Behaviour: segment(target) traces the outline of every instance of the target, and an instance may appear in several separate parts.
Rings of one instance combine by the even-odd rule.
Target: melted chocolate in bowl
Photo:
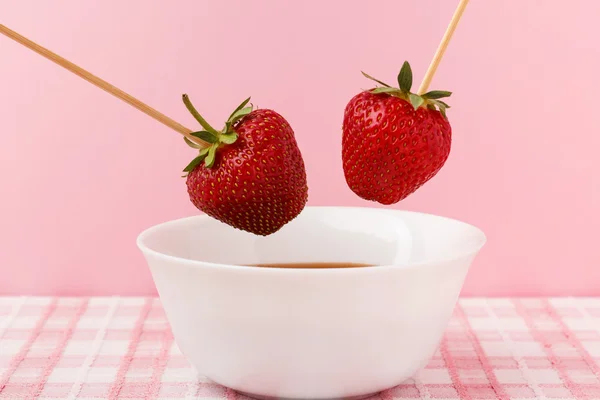
[[[253,266],[259,267],[272,268],[299,269],[328,269],[349,268],[368,267],[373,266],[369,264],[353,263],[330,263],[324,262],[322,263],[287,263],[265,264],[258,264]]]

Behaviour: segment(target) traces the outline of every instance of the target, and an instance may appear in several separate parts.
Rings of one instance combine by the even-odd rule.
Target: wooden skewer
[[[424,94],[428,89],[432,79],[438,67],[455,30],[460,20],[469,0],[460,0],[456,10],[438,47],[434,57],[430,64],[428,69],[420,86],[417,94]]]
[[[183,135],[189,140],[205,148],[208,144],[193,135],[189,134],[193,131],[187,128],[137,99],[100,78],[47,49],[26,38],[1,24],[0,25],[0,33],[10,38],[77,75],[91,83],[125,102],[136,108],[151,117]]]

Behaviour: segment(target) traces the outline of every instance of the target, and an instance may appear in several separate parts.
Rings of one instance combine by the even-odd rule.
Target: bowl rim
[[[224,270],[243,272],[255,272],[278,274],[360,274],[369,272],[373,270],[405,269],[409,270],[419,268],[433,267],[439,262],[450,262],[478,254],[487,241],[487,237],[483,230],[474,225],[457,219],[435,214],[408,210],[365,206],[306,206],[305,209],[314,209],[377,210],[395,214],[409,214],[418,216],[433,217],[463,225],[472,230],[479,238],[478,244],[468,251],[460,252],[453,256],[436,258],[402,264],[385,264],[354,268],[267,268],[250,265],[238,265],[197,260],[162,253],[150,248],[144,244],[144,238],[156,231],[169,225],[173,225],[192,220],[212,219],[210,215],[203,214],[188,216],[166,221],[150,226],[139,233],[136,239],[136,245],[143,254],[150,254],[157,258],[176,263],[182,266],[197,268],[216,268]]]

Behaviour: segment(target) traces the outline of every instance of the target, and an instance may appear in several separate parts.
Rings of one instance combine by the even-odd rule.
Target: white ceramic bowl
[[[425,365],[436,349],[455,305],[469,267],[486,240],[481,230],[462,222],[433,215],[376,208],[307,207],[296,219],[271,236],[260,237],[234,229],[206,216],[196,216],[159,224],[141,233],[137,242],[148,263],[177,344],[200,374],[217,383],[254,397],[266,398],[313,399],[349,398],[367,396],[400,384]],[[377,264],[373,267],[333,269],[293,269],[238,266],[259,263],[296,263],[301,262],[345,262]]]

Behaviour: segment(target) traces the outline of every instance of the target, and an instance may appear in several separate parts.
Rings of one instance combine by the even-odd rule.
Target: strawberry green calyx
[[[183,172],[189,173],[204,161],[205,167],[210,168],[214,165],[216,153],[219,148],[225,145],[229,145],[235,143],[238,138],[238,134],[235,131],[234,127],[235,123],[253,111],[253,105],[247,106],[250,100],[250,97],[243,101],[231,114],[227,120],[223,129],[219,131],[214,128],[200,115],[191,102],[188,95],[184,93],[182,100],[189,111],[200,124],[203,130],[190,133],[190,135],[198,138],[208,145],[196,144],[184,136],[184,140],[187,145],[199,151],[199,154],[184,168]]]
[[[411,92],[412,82],[413,81],[412,70],[408,61],[405,61],[398,75],[398,87],[393,87],[363,72],[362,73],[365,77],[376,82],[381,86],[375,88],[369,91],[374,94],[383,93],[401,98],[411,103],[415,110],[421,107],[427,107],[428,109],[437,110],[447,119],[446,113],[446,109],[451,108],[448,104],[438,99],[450,97],[452,93],[448,91],[442,91],[436,90],[427,92],[421,95]]]

